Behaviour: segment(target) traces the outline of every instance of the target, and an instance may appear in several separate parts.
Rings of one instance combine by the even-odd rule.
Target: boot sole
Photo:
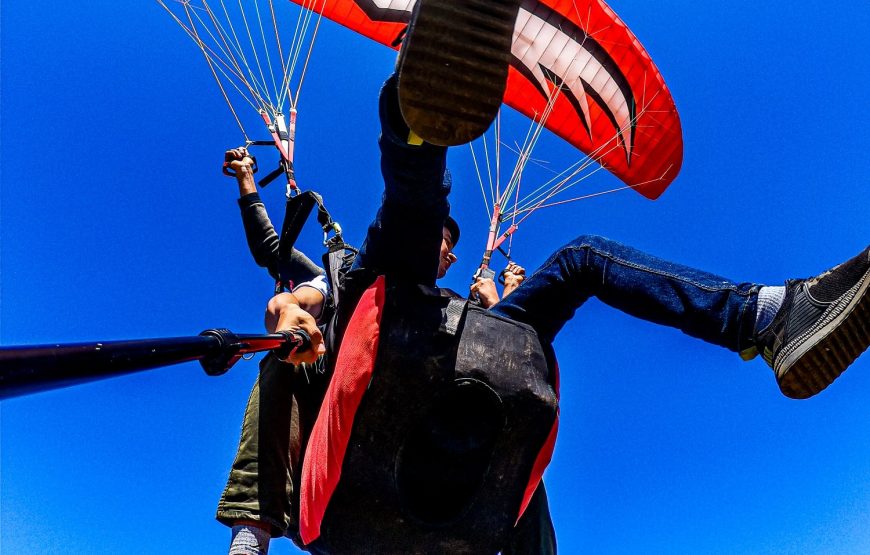
[[[493,121],[501,105],[506,85],[513,33],[521,0],[418,0],[417,11],[406,36],[399,62],[399,102],[403,117],[412,131],[430,144],[452,146],[467,143],[483,134]]]
[[[784,395],[797,399],[809,398],[823,390],[841,375],[870,345],[870,271],[868,271],[857,284],[855,294],[845,302],[845,308],[818,330],[811,331],[809,336],[802,341],[798,338],[791,349],[784,348],[784,358],[777,363],[780,388]]]

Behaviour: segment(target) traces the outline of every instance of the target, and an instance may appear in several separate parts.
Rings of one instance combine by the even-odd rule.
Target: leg
[[[514,29],[521,2],[517,0],[480,1],[472,0],[417,0],[397,64],[399,73],[399,98],[404,118],[417,135],[434,144],[450,146],[470,142],[485,132],[497,114],[505,92]]]
[[[219,502],[217,516],[219,521],[230,526],[239,521],[255,521],[269,527],[273,536],[283,535],[287,529],[295,524],[291,503],[294,493],[294,475],[300,452],[299,408],[293,395],[293,372],[289,371],[287,365],[270,356],[263,359],[259,376],[251,393],[245,413],[239,446],[226,487]]]
[[[607,304],[639,318],[680,329],[687,334],[741,353],[747,360],[759,352],[773,369],[783,394],[793,398],[806,398],[817,394],[835,380],[870,344],[870,246],[846,262],[813,278],[787,281],[781,302],[772,317],[758,310],[759,291],[775,289],[748,283],[736,283],[711,274],[665,261],[601,237],[581,236],[558,251],[513,293],[491,310],[535,327],[542,341],[548,344],[577,309],[591,296],[595,296]]]
[[[755,305],[759,286],[747,283],[739,284],[711,274],[665,261],[612,241],[597,236],[581,236],[557,251],[514,292],[491,309],[496,312],[531,325],[537,330],[542,342],[551,343],[558,332],[580,306],[592,295],[605,303],[631,315],[653,322],[677,328],[688,334],[735,351],[751,348],[755,321]]]
[[[409,132],[399,111],[396,87],[396,76],[392,76],[385,82],[380,95],[379,108],[382,130],[379,145],[382,153],[381,166],[385,187],[382,204],[368,231],[366,238],[354,263],[353,270],[365,269],[374,275],[383,274],[416,283],[434,285],[437,274],[443,223],[450,210],[447,197],[451,186],[444,183],[446,148],[425,143],[418,145],[408,144]]]

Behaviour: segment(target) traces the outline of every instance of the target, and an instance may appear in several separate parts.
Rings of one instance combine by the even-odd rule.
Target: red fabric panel
[[[548,66],[554,55],[561,61],[569,60],[566,71],[551,67],[575,93],[562,91],[546,124],[547,128],[593,158],[624,182],[648,198],[656,199],[677,176],[683,160],[683,144],[680,120],[671,94],[660,72],[634,34],[603,0],[535,0],[524,2],[515,32],[514,55],[522,55],[526,65],[533,67],[538,63]],[[636,105],[634,118],[625,119],[629,114],[617,115],[617,128],[604,110],[604,106],[627,108],[621,99],[622,93],[614,81],[597,89],[602,95],[597,99],[582,93],[581,74],[594,86],[599,79],[610,80],[610,65],[578,53],[576,46],[587,40],[596,42],[617,66],[632,91],[628,99]],[[505,103],[531,118],[543,113],[547,100],[535,89],[537,84],[510,67]],[[577,93],[577,101],[586,102],[590,127],[588,131],[581,121],[585,116],[568,100]],[[528,7],[538,14],[528,20],[523,13]],[[591,79],[587,70],[598,68]]]
[[[628,185],[648,198],[656,199],[677,176],[682,165],[683,147],[681,124],[672,96],[659,70],[632,31],[603,0],[524,0],[514,32],[513,52],[527,69],[536,71],[540,63],[550,67],[572,92],[562,91],[545,125],[551,131],[594,159]],[[409,20],[415,0],[393,0],[389,3],[358,0],[291,0],[384,45],[391,45]],[[542,83],[540,74],[531,78],[510,67],[504,102],[535,121],[546,110],[547,98],[541,94],[539,86],[552,93],[556,89],[553,83]],[[611,76],[611,64],[579,52],[579,44],[596,42],[618,68],[631,91],[626,97]],[[584,92],[581,76],[596,89],[595,97]],[[608,109],[615,109],[615,122],[608,116]],[[630,102],[634,106],[633,115],[627,107]]]
[[[379,342],[380,325],[384,303],[384,277],[380,276],[363,294],[346,329],[336,362],[335,371],[311,434],[303,462],[300,495],[300,536],[306,545],[320,537],[320,527],[329,502],[339,482],[343,461],[350,438],[355,415],[372,376]]]
[[[559,423],[559,412],[557,407],[556,416],[547,438],[536,458],[521,504],[517,519],[517,523],[526,510],[535,491],[542,478],[544,471],[551,461],[555,446]],[[558,363],[555,363],[555,370],[554,387],[557,398],[559,397],[559,372]]]
[[[541,481],[544,471],[550,462],[554,451],[555,443],[558,431],[559,419],[558,410],[551,429],[551,430],[534,463],[530,479],[525,491],[517,519],[517,523],[526,510],[535,491]]]

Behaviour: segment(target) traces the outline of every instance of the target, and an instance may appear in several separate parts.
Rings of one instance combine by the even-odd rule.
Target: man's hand
[[[323,337],[313,317],[299,306],[298,300],[291,293],[282,293],[270,299],[266,313],[266,328],[269,333],[288,330],[292,331],[300,329],[304,330],[311,337],[311,348],[303,352],[293,353],[283,361],[294,364],[298,364],[303,362],[312,363],[321,355],[325,353],[325,347],[323,343]]]
[[[254,160],[248,153],[246,147],[241,147],[225,151],[225,162],[228,168],[235,173],[248,172],[253,173]]]
[[[477,298],[480,302],[481,306],[488,309],[499,301],[499,295],[495,284],[493,280],[488,278],[477,278],[476,282],[472,284],[470,290],[473,298]]]
[[[504,295],[505,297],[514,291],[525,279],[525,269],[514,262],[509,262],[508,266],[505,269],[502,274],[504,281]]]
[[[238,183],[240,197],[251,193],[256,192],[256,184],[253,177],[254,173],[254,159],[248,153],[245,147],[238,148],[225,151],[224,165],[234,173]]]

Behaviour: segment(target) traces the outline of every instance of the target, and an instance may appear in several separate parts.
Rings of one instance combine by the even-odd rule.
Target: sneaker
[[[451,146],[467,143],[483,134],[495,118],[503,99],[511,55],[513,32],[521,0],[418,0],[402,45],[397,65],[399,77],[399,100],[403,117],[412,131],[431,144]]]
[[[756,343],[763,357],[774,371],[782,393],[790,398],[803,399],[815,395],[832,383],[870,344],[870,297],[867,293],[870,282],[870,246],[862,253],[846,262],[814,278],[786,282],[786,294],[782,306],[770,324],[757,335]]]

